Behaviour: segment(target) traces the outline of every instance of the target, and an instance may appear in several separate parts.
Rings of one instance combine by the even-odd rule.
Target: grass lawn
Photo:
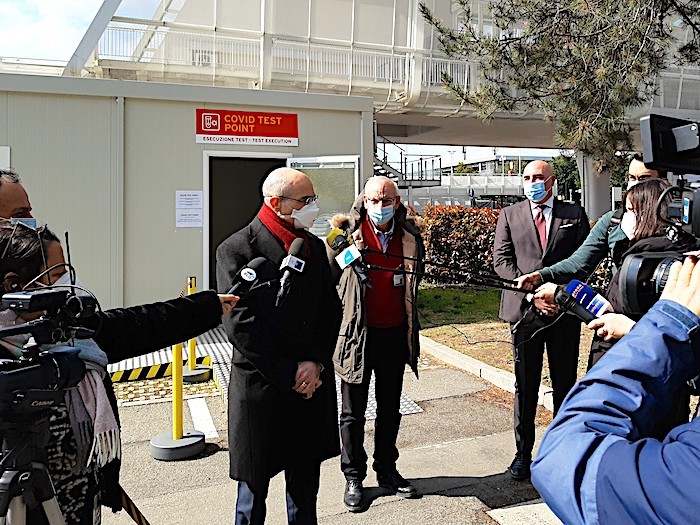
[[[473,288],[425,286],[420,288],[418,299],[418,308],[423,329],[421,333],[445,345],[488,364],[512,372],[513,364],[509,325],[498,318],[500,290],[478,290]],[[584,376],[592,332],[582,324],[582,334],[579,358],[579,377]],[[543,383],[550,385],[546,354],[543,375]]]

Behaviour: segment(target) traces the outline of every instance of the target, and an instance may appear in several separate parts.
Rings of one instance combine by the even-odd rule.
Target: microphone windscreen
[[[602,296],[598,294],[587,284],[577,280],[573,280],[566,286],[566,292],[570,294],[575,301],[597,317],[607,312],[612,310],[611,304]]]
[[[578,303],[585,307],[592,301],[596,294],[592,288],[586,284],[578,280],[573,280],[568,283],[565,289]]]
[[[298,257],[301,253],[304,248],[304,239],[297,237],[292,242],[289,249],[288,253],[293,256]]]
[[[333,228],[327,236],[326,241],[329,247],[334,248],[333,244],[335,240],[339,235],[344,236],[344,231],[338,228]]]

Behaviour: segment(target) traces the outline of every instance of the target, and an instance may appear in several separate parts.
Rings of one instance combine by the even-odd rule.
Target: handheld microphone
[[[572,280],[565,288],[558,287],[555,297],[555,302],[564,309],[572,313],[587,323],[599,317],[608,312],[613,312],[611,304],[605,298],[598,294],[589,285],[577,280]]]
[[[338,255],[334,258],[342,271],[347,267],[350,266],[362,285],[366,285],[369,289],[372,287],[370,279],[366,273],[366,269],[362,260],[362,256],[355,244],[349,241],[342,230],[338,228],[334,228],[327,237],[327,243]]]
[[[280,307],[283,303],[290,290],[292,282],[296,273],[302,273],[305,266],[305,261],[298,257],[304,248],[304,242],[302,238],[297,238],[291,243],[288,254],[282,261],[280,268],[283,273],[280,283],[280,287],[276,297],[275,306]]]
[[[234,276],[231,288],[227,292],[227,294],[238,295],[236,296],[242,297],[247,294],[258,279],[258,271],[268,262],[264,257],[259,257],[252,260],[239,270],[239,272]]]

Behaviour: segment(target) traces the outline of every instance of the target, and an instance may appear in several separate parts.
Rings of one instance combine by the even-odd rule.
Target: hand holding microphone
[[[566,287],[558,286],[554,298],[557,304],[565,310],[571,312],[585,322],[589,323],[594,320],[613,310],[611,305],[605,298],[598,294],[589,285],[577,280],[572,280]]]
[[[596,330],[597,335],[607,341],[614,339],[620,339],[630,331],[636,322],[622,314],[612,313],[607,313],[599,318],[597,318],[587,324],[588,329]]]
[[[342,271],[347,267],[350,266],[362,284],[371,289],[371,282],[366,273],[366,269],[361,254],[356,246],[348,240],[343,231],[338,228],[334,228],[327,237],[326,241],[330,248],[339,254],[334,258]]]

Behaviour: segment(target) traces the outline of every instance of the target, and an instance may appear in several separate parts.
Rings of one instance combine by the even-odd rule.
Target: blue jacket
[[[700,370],[700,318],[680,304],[664,300],[658,302],[637,324],[632,331],[610,350],[571,391],[544,437],[532,469],[532,482],[555,514],[566,524],[638,525],[649,524],[700,524],[700,418],[676,428],[661,442],[645,437],[655,421],[669,409],[673,393]]]

